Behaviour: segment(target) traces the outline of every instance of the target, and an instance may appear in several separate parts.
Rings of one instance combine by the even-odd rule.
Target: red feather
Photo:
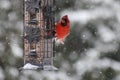
[[[55,34],[57,38],[57,40],[58,40],[63,44],[64,44],[63,40],[69,35],[70,31],[70,22],[67,15],[63,16],[60,22],[56,23],[55,28],[55,30],[56,34]]]

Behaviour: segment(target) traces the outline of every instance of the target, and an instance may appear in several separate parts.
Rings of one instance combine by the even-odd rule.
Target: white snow
[[[39,67],[40,66],[33,65],[29,63],[28,63],[24,65],[23,68],[24,69],[38,69]]]
[[[15,57],[23,57],[23,53],[21,47],[20,49],[19,45],[14,42],[12,42],[10,46],[11,46],[12,52]]]
[[[50,71],[54,70],[58,70],[59,69],[52,65],[45,65],[44,68],[44,70],[52,70]]]
[[[0,8],[7,9],[9,9],[11,5],[11,4],[9,0],[0,0]]]
[[[87,60],[86,58],[78,61],[74,64],[74,68],[76,69],[78,75],[80,75],[84,74],[84,72],[88,71],[92,71],[94,68],[103,69],[110,67],[115,70],[118,71],[120,71],[120,63],[110,59],[106,58],[105,58],[101,60],[97,59],[93,60],[95,59],[91,60],[91,59],[87,57]]]
[[[100,36],[101,40],[103,40],[105,42],[110,42],[116,39],[114,38],[116,37],[113,31],[108,28],[105,26],[99,26],[98,28],[98,32]]]
[[[0,80],[4,80],[5,78],[5,76],[3,71],[0,67]]]
[[[31,51],[37,51],[35,49],[33,49],[29,51],[33,52]]]
[[[111,18],[109,17],[114,16],[114,14],[112,10],[105,8],[96,8],[98,9],[90,10],[81,10],[73,11],[67,10],[62,12],[61,15],[62,16],[67,14],[68,15],[71,22],[71,23],[76,22],[78,22],[80,24],[85,24],[90,21],[92,20],[96,20],[98,18],[104,18],[102,19]]]
[[[38,69],[39,67],[40,66],[29,64],[31,63],[29,63],[25,64],[22,68],[23,69]],[[44,70],[49,71],[49,70],[52,71],[57,70],[59,69],[52,65],[44,65],[43,68]]]
[[[14,12],[12,12],[8,14],[8,17],[9,21],[13,21],[17,20],[17,16],[18,17],[16,13]]]
[[[19,75],[18,69],[17,68],[13,68],[13,67],[9,69],[8,70],[10,75],[14,77],[18,77]]]

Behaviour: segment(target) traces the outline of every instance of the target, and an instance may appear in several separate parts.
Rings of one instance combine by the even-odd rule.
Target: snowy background
[[[70,35],[66,38],[65,45],[57,45],[56,48],[57,54],[56,52],[56,57],[54,60],[54,65],[59,68],[59,71],[55,72],[51,71],[39,71],[41,72],[33,71],[24,71],[22,75],[18,70],[18,66],[19,68],[22,64],[23,60],[22,58],[23,46],[22,38],[23,24],[22,17],[23,19],[23,2],[19,0],[0,0],[0,80],[120,80],[120,1],[118,0],[56,0],[56,21],[60,19],[63,15],[67,14],[69,16],[71,23],[71,30]]]

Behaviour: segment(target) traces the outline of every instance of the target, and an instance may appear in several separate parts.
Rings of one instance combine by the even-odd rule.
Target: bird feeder
[[[54,33],[55,26],[54,28],[55,20],[54,14],[55,12],[55,0],[24,0],[24,67],[22,68],[27,68],[27,66],[30,67],[30,65],[34,65],[33,66],[38,68],[36,69],[45,70],[52,70],[56,69],[53,65],[53,60],[55,52],[55,42],[53,38],[54,36],[53,31]],[[28,69],[32,69],[33,68],[28,68]],[[31,64],[29,65],[26,64]]]

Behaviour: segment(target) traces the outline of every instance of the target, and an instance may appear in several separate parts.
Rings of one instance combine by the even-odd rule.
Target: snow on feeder
[[[32,69],[49,70],[56,70],[58,69],[53,66],[53,62],[54,48],[55,44],[53,38],[54,37],[53,32],[55,28],[54,23],[55,25],[54,13],[54,9],[55,1],[53,0],[24,0],[24,67],[23,65],[22,69]]]

